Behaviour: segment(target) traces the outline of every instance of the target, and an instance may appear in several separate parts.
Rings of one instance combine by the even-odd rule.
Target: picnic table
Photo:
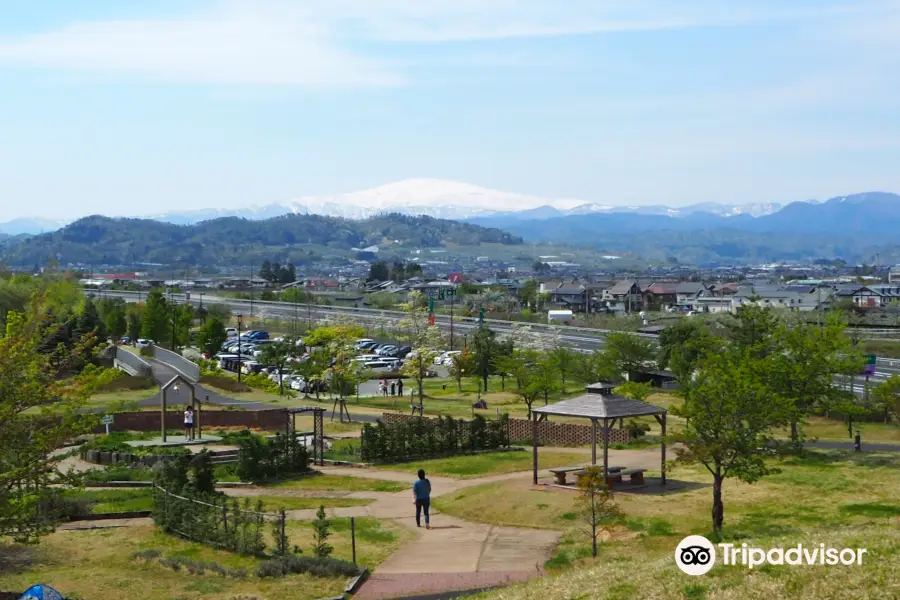
[[[582,465],[583,466],[553,468],[548,470],[555,475],[557,485],[567,485],[567,473],[583,474],[585,472],[586,466]],[[617,466],[612,466],[607,468],[610,475],[622,471],[625,467]]]

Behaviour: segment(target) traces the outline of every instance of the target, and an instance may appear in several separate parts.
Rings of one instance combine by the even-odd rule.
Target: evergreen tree
[[[127,334],[133,344],[135,340],[141,337],[141,329],[142,327],[141,316],[138,310],[129,310],[127,317]]]
[[[259,277],[267,281],[270,281],[272,276],[272,266],[269,260],[264,260],[258,273]]]
[[[152,290],[148,295],[143,310],[143,314],[141,328],[141,338],[149,339],[158,344],[164,344],[169,341],[170,335],[170,318],[165,298],[160,290]]]
[[[227,339],[226,329],[222,321],[216,317],[211,317],[207,321],[200,329],[198,333],[198,344],[200,351],[210,357],[215,356],[220,350]]]
[[[96,333],[98,337],[102,337],[103,333],[103,325],[100,319],[96,305],[89,296],[85,301],[82,311],[77,320],[76,335],[83,336],[92,333]]]
[[[124,307],[117,305],[110,309],[107,315],[106,322],[106,332],[116,340],[117,340],[125,334],[128,327]]]
[[[382,281],[386,281],[390,279],[390,271],[387,263],[380,261],[375,261],[370,267],[369,275],[368,279],[371,280]]]
[[[334,548],[326,542],[330,535],[330,522],[326,519],[326,515],[324,505],[321,505],[316,514],[316,518],[313,522],[315,543],[313,551],[316,557],[324,558],[330,555]]]

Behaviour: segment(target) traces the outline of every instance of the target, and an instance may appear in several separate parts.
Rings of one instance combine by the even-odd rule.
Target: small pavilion
[[[632,399],[613,393],[614,384],[599,383],[586,386],[585,394],[532,410],[533,474],[533,481],[536,486],[538,482],[538,422],[546,420],[550,415],[589,419],[592,427],[592,465],[597,465],[597,439],[598,427],[602,425],[603,437],[603,466],[604,480],[609,476],[608,450],[609,446],[609,429],[617,420],[621,421],[625,418],[653,415],[661,427],[662,438],[661,445],[661,484],[666,485],[666,445],[665,440],[667,420],[667,409],[641,401]]]

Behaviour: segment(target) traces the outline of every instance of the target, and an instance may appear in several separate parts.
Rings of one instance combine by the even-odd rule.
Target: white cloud
[[[797,18],[834,10],[835,5],[815,3],[815,13],[805,8],[787,8],[774,0],[680,0],[676,2],[657,0],[341,0],[223,0],[217,11],[163,20],[136,20],[77,22],[58,29],[12,38],[0,38],[0,63],[84,71],[135,74],[166,81],[232,84],[261,84],[319,86],[364,85],[388,85],[404,83],[403,65],[375,58],[384,43],[424,43],[588,34],[713,26],[727,26],[764,20]],[[369,54],[351,48],[366,43]]]
[[[233,3],[217,13],[193,16],[184,19],[115,21],[76,23],[61,29],[17,38],[0,39],[0,62],[89,71],[135,73],[162,80],[206,83],[329,86],[352,85],[389,85],[403,82],[387,65],[341,48],[324,25],[296,12],[287,20],[241,3]]]

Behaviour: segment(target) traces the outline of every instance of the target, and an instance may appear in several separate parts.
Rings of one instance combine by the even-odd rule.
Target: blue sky
[[[520,193],[614,204],[687,204],[697,202],[782,202],[873,190],[900,191],[900,1],[896,0],[249,0],[0,0],[0,220],[26,215],[65,218],[94,213],[143,214],[182,209],[260,205],[306,195],[348,192],[412,177],[451,179]]]

